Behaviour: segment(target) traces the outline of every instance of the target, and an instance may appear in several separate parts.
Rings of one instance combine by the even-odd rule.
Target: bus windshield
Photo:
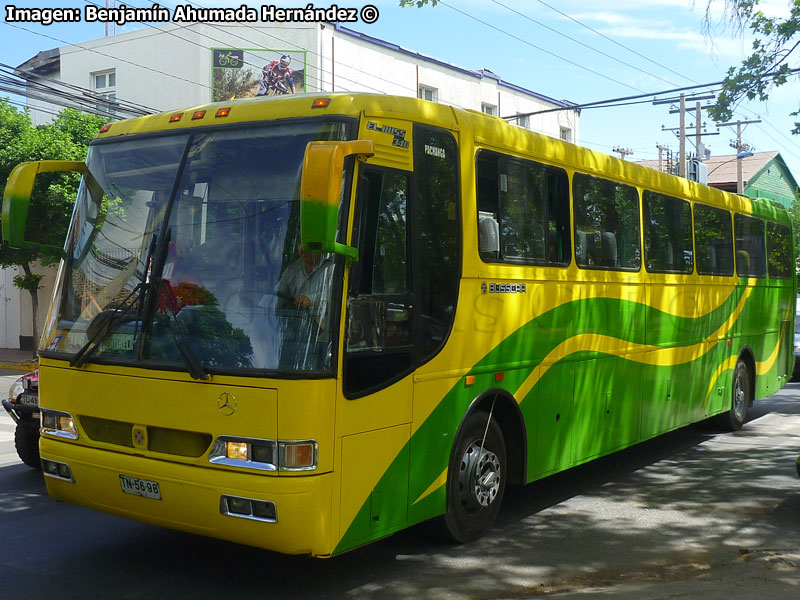
[[[332,255],[304,253],[299,249],[299,182],[306,145],[313,140],[345,140],[346,122],[315,121],[245,129],[224,129],[91,145],[87,163],[90,175],[83,179],[67,242],[67,256],[56,284],[55,301],[44,333],[42,353],[72,358],[94,344],[87,359],[184,369],[196,360],[202,371],[256,369],[283,372],[330,372],[332,364],[334,276],[335,261]]]

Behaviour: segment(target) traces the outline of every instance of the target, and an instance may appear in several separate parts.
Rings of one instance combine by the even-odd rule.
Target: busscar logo
[[[524,294],[527,293],[527,289],[526,284],[495,283],[490,283],[487,285],[484,281],[481,285],[481,291],[483,295],[487,293],[492,294],[513,294],[520,293]]]

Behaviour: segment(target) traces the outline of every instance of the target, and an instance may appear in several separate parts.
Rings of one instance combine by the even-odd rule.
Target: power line
[[[670,68],[628,47],[623,44],[585,24],[579,20],[541,0],[536,1],[581,26],[587,29],[620,47],[676,75],[693,83],[698,83],[685,75]]]
[[[558,55],[504,30],[473,15],[455,7],[442,0],[437,3],[445,6],[456,12],[457,12],[496,31],[523,43],[529,46],[553,57],[581,69],[625,87],[641,92],[640,89],[620,81]],[[529,113],[533,115],[539,113]]]
[[[61,97],[73,99],[76,103],[83,104],[89,102],[93,104],[100,103],[106,103],[113,104],[115,109],[119,109],[136,116],[140,116],[157,112],[155,109],[136,103],[129,102],[118,97],[113,100],[107,98],[97,92],[72,84],[45,77],[38,74],[33,75],[0,62],[0,75],[6,84],[22,86],[26,89],[54,94]],[[59,85],[68,89],[59,89]]]
[[[191,84],[201,86],[211,90],[211,87],[198,82],[192,81],[177,75],[167,73],[158,69],[139,64],[128,60],[110,55],[100,51],[77,44],[71,43],[59,38],[45,34],[17,25],[9,23],[5,21],[1,24],[31,33],[35,35],[57,41],[70,46],[76,46],[88,51],[135,66],[172,78],[181,80]]]
[[[558,35],[574,42],[612,60],[655,79],[659,80],[670,85],[676,85],[674,82],[667,80],[624,61],[613,56],[566,34],[556,29],[538,21],[527,15],[497,0],[490,0],[495,4],[504,8],[509,11],[550,31]]]

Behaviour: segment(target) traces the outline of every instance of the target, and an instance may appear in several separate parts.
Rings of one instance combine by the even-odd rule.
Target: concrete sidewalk
[[[0,348],[0,369],[16,370],[28,372],[38,368],[38,360],[33,358],[31,351],[27,350]]]

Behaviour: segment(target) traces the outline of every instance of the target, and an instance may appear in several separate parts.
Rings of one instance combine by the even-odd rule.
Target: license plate
[[[120,475],[120,483],[123,492],[148,498],[157,499],[161,499],[160,485],[154,481]]]
[[[38,406],[38,395],[34,394],[26,394],[22,393],[18,398],[18,402],[21,404]]]

